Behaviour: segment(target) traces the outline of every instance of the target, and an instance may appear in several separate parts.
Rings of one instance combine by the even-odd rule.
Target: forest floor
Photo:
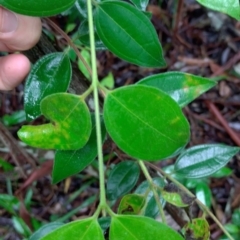
[[[191,139],[189,146],[207,143],[222,143],[234,146],[240,146],[240,23],[224,14],[209,10],[199,5],[193,0],[188,0],[174,12],[173,7],[173,1],[163,1],[161,8],[154,4],[150,4],[148,10],[153,14],[152,21],[156,27],[168,66],[166,69],[156,69],[140,68],[122,61],[108,52],[98,51],[98,65],[100,78],[106,76],[109,72],[113,73],[115,80],[115,87],[131,84],[151,74],[169,71],[180,71],[211,78],[220,76],[219,84],[183,109],[191,125]],[[8,172],[4,171],[0,164],[0,194],[16,194],[21,199],[25,199],[25,205],[21,205],[19,215],[30,226],[30,215],[36,219],[36,225],[40,222],[46,222],[58,219],[71,220],[91,214],[94,210],[97,202],[92,202],[90,197],[98,192],[97,173],[94,168],[89,167],[79,174],[56,185],[52,185],[50,176],[54,152],[32,149],[18,142],[16,132],[22,124],[23,96],[24,83],[12,91],[0,93],[0,116],[5,124],[0,126],[0,158],[10,163],[14,168]],[[232,213],[240,207],[240,155],[238,154],[229,163],[227,167],[232,171],[229,175],[219,178],[210,178],[208,182],[212,195],[211,201],[212,205],[211,209],[223,224],[230,223],[232,219]],[[13,240],[22,239],[20,234],[13,230],[12,214],[0,207],[0,239]],[[210,221],[210,227],[213,239],[218,239],[222,233],[214,222]],[[20,110],[17,123],[6,126],[8,122],[6,115],[14,114]],[[54,18],[55,22],[62,24],[67,17]],[[107,142],[103,149],[115,150],[111,143]],[[111,159],[111,163],[120,161],[116,157]],[[27,151],[31,157],[18,156],[26,154]]]

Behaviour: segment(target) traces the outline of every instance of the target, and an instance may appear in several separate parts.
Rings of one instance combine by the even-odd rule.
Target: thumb
[[[16,14],[0,6],[0,51],[11,51],[26,50],[34,46],[40,38],[42,25],[40,18],[27,16]]]

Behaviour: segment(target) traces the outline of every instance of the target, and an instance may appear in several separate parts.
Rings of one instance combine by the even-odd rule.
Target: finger
[[[24,55],[20,54],[13,54],[0,58],[0,90],[11,90],[19,84],[27,75],[30,70],[30,63],[28,59]]]
[[[34,46],[38,41],[41,35],[42,26],[40,18],[20,15],[7,10],[0,6],[0,51],[17,51],[26,50]]]

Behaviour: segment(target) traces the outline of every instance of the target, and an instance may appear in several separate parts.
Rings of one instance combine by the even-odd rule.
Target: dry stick
[[[78,57],[83,63],[90,75],[92,76],[92,71],[90,67],[82,56],[75,44],[74,45],[70,37],[59,27],[51,20],[49,18],[45,18],[45,19],[49,25],[55,29],[59,34],[61,34],[67,42],[74,50]]]
[[[173,28],[173,34],[174,38],[175,38],[178,31],[178,28],[181,16],[182,16],[182,10],[184,2],[183,0],[176,0],[178,1],[177,6],[177,13],[175,14]]]
[[[230,69],[236,62],[240,60],[240,52],[239,52],[231,58],[228,62],[228,63],[223,66],[213,74],[210,76],[213,77],[223,74],[226,71]]]
[[[205,101],[205,102],[209,109],[219,121],[225,129],[226,131],[230,136],[235,143],[239,146],[240,146],[240,139],[236,133],[230,128],[227,122],[222,115],[215,105],[209,101]]]
[[[195,195],[192,193],[185,187],[183,185],[168,174],[166,173],[160,168],[148,162],[146,162],[146,164],[160,173],[167,178],[172,182],[177,185],[180,189],[186,193],[191,197],[193,197],[195,198]],[[222,231],[229,239],[230,240],[234,240],[231,236],[226,229],[225,230],[223,226],[221,223],[215,216],[202,202],[197,199],[195,199],[196,202],[213,220],[219,227]]]

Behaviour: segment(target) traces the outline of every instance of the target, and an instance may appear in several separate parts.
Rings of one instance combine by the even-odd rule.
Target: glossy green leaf
[[[107,76],[102,79],[100,84],[102,84],[100,85],[109,89],[113,89],[114,87],[114,78],[112,73],[110,72]]]
[[[134,85],[130,86],[124,87],[115,90],[107,94],[104,104],[104,119],[107,130],[111,137],[122,150],[133,157],[144,160],[160,160],[175,154],[181,150],[186,144],[189,138],[189,125],[180,108],[174,100],[165,93],[155,88],[141,85]]]
[[[205,205],[210,208],[211,207],[211,203],[212,195],[211,191],[207,183],[203,182],[199,183],[198,182],[198,186],[197,184],[195,191],[196,191],[196,194],[195,194],[198,199],[199,200]]]
[[[197,218],[193,219],[184,226],[183,230],[182,230],[187,240],[188,239],[194,239],[209,240],[210,234],[210,230],[209,225],[206,219],[204,218]]]
[[[144,196],[136,194],[128,194],[124,196],[122,198],[118,208],[118,214],[131,215],[139,215],[141,212],[142,208],[143,208],[145,203],[145,199]]]
[[[147,180],[146,180],[140,184],[135,191],[135,193],[140,194],[141,194],[144,196],[146,196],[146,204],[145,208],[144,215],[148,217],[155,218],[159,213],[159,209],[152,191],[151,192],[149,184]],[[166,201],[162,198],[160,188],[162,189],[165,185],[165,183],[163,179],[158,177],[157,178],[153,178],[153,183],[156,190],[158,194],[159,200],[164,207],[165,202]]]
[[[227,167],[223,167],[219,169],[219,170],[210,176],[213,178],[221,178],[231,176],[233,172],[233,170]]]
[[[232,215],[232,220],[233,224],[237,225],[239,227],[240,228],[240,207],[239,209],[235,209]],[[240,232],[240,230],[239,228],[239,230]]]
[[[2,117],[3,124],[7,126],[12,126],[23,122],[26,121],[26,115],[24,110],[18,110],[20,111],[13,112],[13,113],[9,115],[7,114]]]
[[[58,222],[51,222],[53,223],[49,223],[43,226],[34,233],[29,239],[30,240],[40,240],[45,236],[55,230],[64,225],[64,223]]]
[[[75,221],[67,224],[55,230],[41,239],[42,240],[64,240],[68,239],[75,240],[104,240],[103,234],[101,229],[98,223],[97,219],[89,218],[87,218],[87,219]]]
[[[18,210],[20,202],[19,201],[17,198],[11,195],[5,194],[0,194],[0,207],[3,208],[10,213],[14,215],[15,213],[16,215],[16,210]]]
[[[80,42],[86,46],[90,47],[89,30],[88,21],[86,20],[82,22],[78,30],[78,35]],[[94,34],[95,40],[95,46],[96,50],[105,50],[107,49],[101,40],[95,30]]]
[[[55,155],[53,170],[52,176],[53,178],[53,183],[55,184],[60,181],[72,175],[76,174],[80,172],[88,166],[96,157],[97,156],[96,127],[94,119],[94,116],[92,116],[92,131],[90,137],[88,141],[84,147],[79,149],[80,150],[74,150],[64,151],[58,150]],[[102,140],[104,140],[106,135],[106,130],[103,121],[101,123]]]
[[[106,190],[107,198],[110,200],[114,200],[122,196],[130,191],[131,191],[137,182],[137,181],[139,177],[140,171],[139,167],[137,163],[133,161],[125,161],[119,163],[111,170],[107,183]]]
[[[76,0],[75,5],[76,9],[77,8],[79,15],[83,18],[87,19],[87,1],[83,0]]]
[[[187,105],[192,101],[205,92],[211,88],[216,85],[216,82],[205,78],[185,73],[179,72],[166,72],[168,73],[163,73],[150,76],[143,79],[136,84],[146,85],[150,86],[155,87],[165,92],[169,95],[178,103],[181,108]]]
[[[27,238],[31,235],[31,231],[27,224],[26,224],[22,218],[15,216],[13,216],[12,219],[12,224],[14,228],[18,233]]]
[[[164,189],[161,194],[162,194],[162,196],[165,200],[166,201],[173,205],[177,206],[178,207],[186,207],[192,204],[195,199],[195,198],[191,197],[183,191],[176,186],[176,185],[172,183],[168,183],[164,188]]]
[[[143,11],[145,11],[149,2],[149,0],[131,0],[131,1],[135,6]]]
[[[51,53],[53,54],[46,55],[42,58],[32,67],[31,71],[28,76],[26,81],[24,93],[24,108],[26,113],[27,119],[34,119],[41,114],[40,105],[41,101],[47,96],[51,94],[61,92],[65,92],[68,88],[72,73],[70,61],[67,55],[63,53]]]
[[[96,30],[100,38],[106,47],[115,54],[122,59],[140,66],[151,67],[164,67],[166,64],[163,55],[161,46],[156,32],[151,22],[146,15],[128,3],[120,1],[104,1],[97,5],[95,17]]]
[[[212,1],[206,0],[197,0],[198,2],[206,7],[210,8],[211,9],[225,13],[238,20],[240,20],[240,5],[239,0],[210,0]]]
[[[33,1],[19,0],[0,0],[0,5],[1,5],[11,10],[20,14],[32,16],[39,16],[43,17],[44,16],[48,16],[57,15],[57,14],[62,12],[69,8],[74,4],[75,0],[55,0],[47,1],[45,0],[41,1],[37,1],[31,0]]]
[[[239,152],[240,148],[236,147],[227,146],[222,144],[206,144],[204,145],[200,145],[192,147],[188,149],[181,153],[177,160],[175,164],[175,170],[178,175],[185,178],[200,178],[204,177],[209,176],[220,169],[230,161],[233,156]]]
[[[92,127],[91,126],[91,121],[89,109],[83,99],[78,96],[65,93],[58,93],[49,96],[43,99],[41,103],[41,111],[47,119],[51,120],[51,123],[49,123],[37,126],[24,126],[18,131],[18,135],[21,140],[27,144],[31,146],[46,149],[71,150],[75,150],[79,149],[84,146],[87,142],[90,136]]]
[[[156,221],[150,218],[141,216],[134,215],[130,216],[124,215],[115,215],[112,220],[110,227],[110,240],[147,240],[183,240],[182,236],[172,229],[165,224]]]

